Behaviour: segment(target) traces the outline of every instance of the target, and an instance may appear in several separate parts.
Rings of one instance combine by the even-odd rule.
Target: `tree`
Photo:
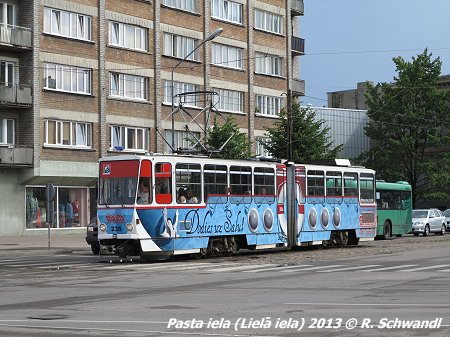
[[[292,152],[293,156],[292,160],[299,163],[304,163],[313,160],[328,159],[337,158],[342,149],[342,145],[332,148],[333,142],[329,141],[328,133],[330,129],[329,127],[324,127],[325,120],[316,120],[316,114],[311,108],[302,108],[298,102],[292,102]],[[280,118],[274,123],[274,127],[266,128],[266,133],[270,138],[263,143],[265,147],[272,156],[279,158],[287,158],[288,126],[287,109],[283,108],[280,112]]]
[[[213,127],[208,129],[207,145],[212,148],[219,149],[226,143],[224,147],[220,152],[216,152],[211,155],[215,158],[240,159],[249,158],[251,155],[250,149],[251,145],[247,138],[246,134],[240,131],[236,122],[232,116],[229,116],[223,125],[218,124],[216,116],[214,119],[214,123]]]
[[[368,91],[366,95],[370,123],[365,129],[365,133],[373,142],[373,148],[361,155],[361,162],[377,171],[377,177],[389,181],[405,180],[411,184],[413,196],[413,208],[419,199],[445,199],[449,197],[447,191],[450,184],[450,175],[448,169],[450,161],[447,153],[450,145],[450,114],[448,110],[449,97],[448,93],[438,90],[437,85],[441,70],[441,62],[439,58],[431,59],[432,54],[426,50],[408,62],[400,57],[393,58],[397,73],[393,83],[380,83],[375,86],[368,84]]]

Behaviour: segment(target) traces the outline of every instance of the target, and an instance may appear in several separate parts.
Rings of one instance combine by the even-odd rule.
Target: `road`
[[[450,332],[450,234],[444,237],[418,238],[409,237],[370,243],[349,249],[338,249],[291,251],[272,253],[250,253],[230,258],[213,258],[200,260],[180,259],[162,262],[120,261],[115,258],[91,256],[84,254],[51,255],[34,252],[23,252],[13,256],[3,254],[0,267],[2,293],[0,299],[0,336],[16,337],[64,336],[306,336],[448,336]],[[419,324],[405,320],[429,320],[430,328],[387,328],[400,324]]]

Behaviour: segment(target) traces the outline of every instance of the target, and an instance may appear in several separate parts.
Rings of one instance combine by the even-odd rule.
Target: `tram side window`
[[[178,163],[175,167],[176,184],[177,196],[177,202],[180,203],[195,204],[200,203],[201,199],[201,168],[200,164],[184,163]]]
[[[375,199],[374,198],[375,195],[374,190],[375,183],[374,182],[374,175],[369,173],[361,173],[360,176],[360,202],[364,204],[364,203],[371,204],[369,203],[374,203]]]
[[[275,180],[275,174],[273,168],[262,168],[256,167],[254,170],[254,184],[255,192],[254,190],[255,198],[255,203],[273,203],[275,200],[275,186],[274,188]]]
[[[156,163],[155,166],[155,199],[158,204],[168,204],[172,202],[172,165],[169,163]]]
[[[250,167],[232,166],[230,168],[230,194],[235,195],[251,195],[252,188],[251,169]]]
[[[227,186],[227,167],[224,165],[204,165],[204,191],[205,201],[209,203],[226,203],[228,191]]]
[[[137,204],[148,204],[152,202],[151,183],[151,162],[148,160],[143,160],[141,163],[140,173],[137,194]]]
[[[358,177],[357,173],[348,172],[344,172],[344,196],[349,197],[357,197],[358,195]]]
[[[307,188],[308,196],[311,197],[323,197],[324,195],[324,172],[322,171],[315,170],[311,170],[307,172]]]
[[[342,196],[342,179],[341,172],[332,172],[328,171],[326,174],[326,195],[329,196]]]

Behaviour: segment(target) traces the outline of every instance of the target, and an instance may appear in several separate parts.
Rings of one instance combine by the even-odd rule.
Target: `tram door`
[[[303,228],[304,219],[305,211],[305,201],[304,196],[305,190],[306,172],[305,167],[301,166],[297,166],[295,169],[295,194],[297,214],[296,219],[296,237],[298,238]],[[296,239],[297,243],[298,239]]]

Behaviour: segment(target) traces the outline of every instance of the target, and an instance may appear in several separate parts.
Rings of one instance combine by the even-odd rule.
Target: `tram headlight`
[[[132,231],[134,227],[133,224],[129,223],[126,224],[127,231]]]
[[[99,228],[101,232],[102,231],[106,231],[107,227],[106,224],[101,224]]]

